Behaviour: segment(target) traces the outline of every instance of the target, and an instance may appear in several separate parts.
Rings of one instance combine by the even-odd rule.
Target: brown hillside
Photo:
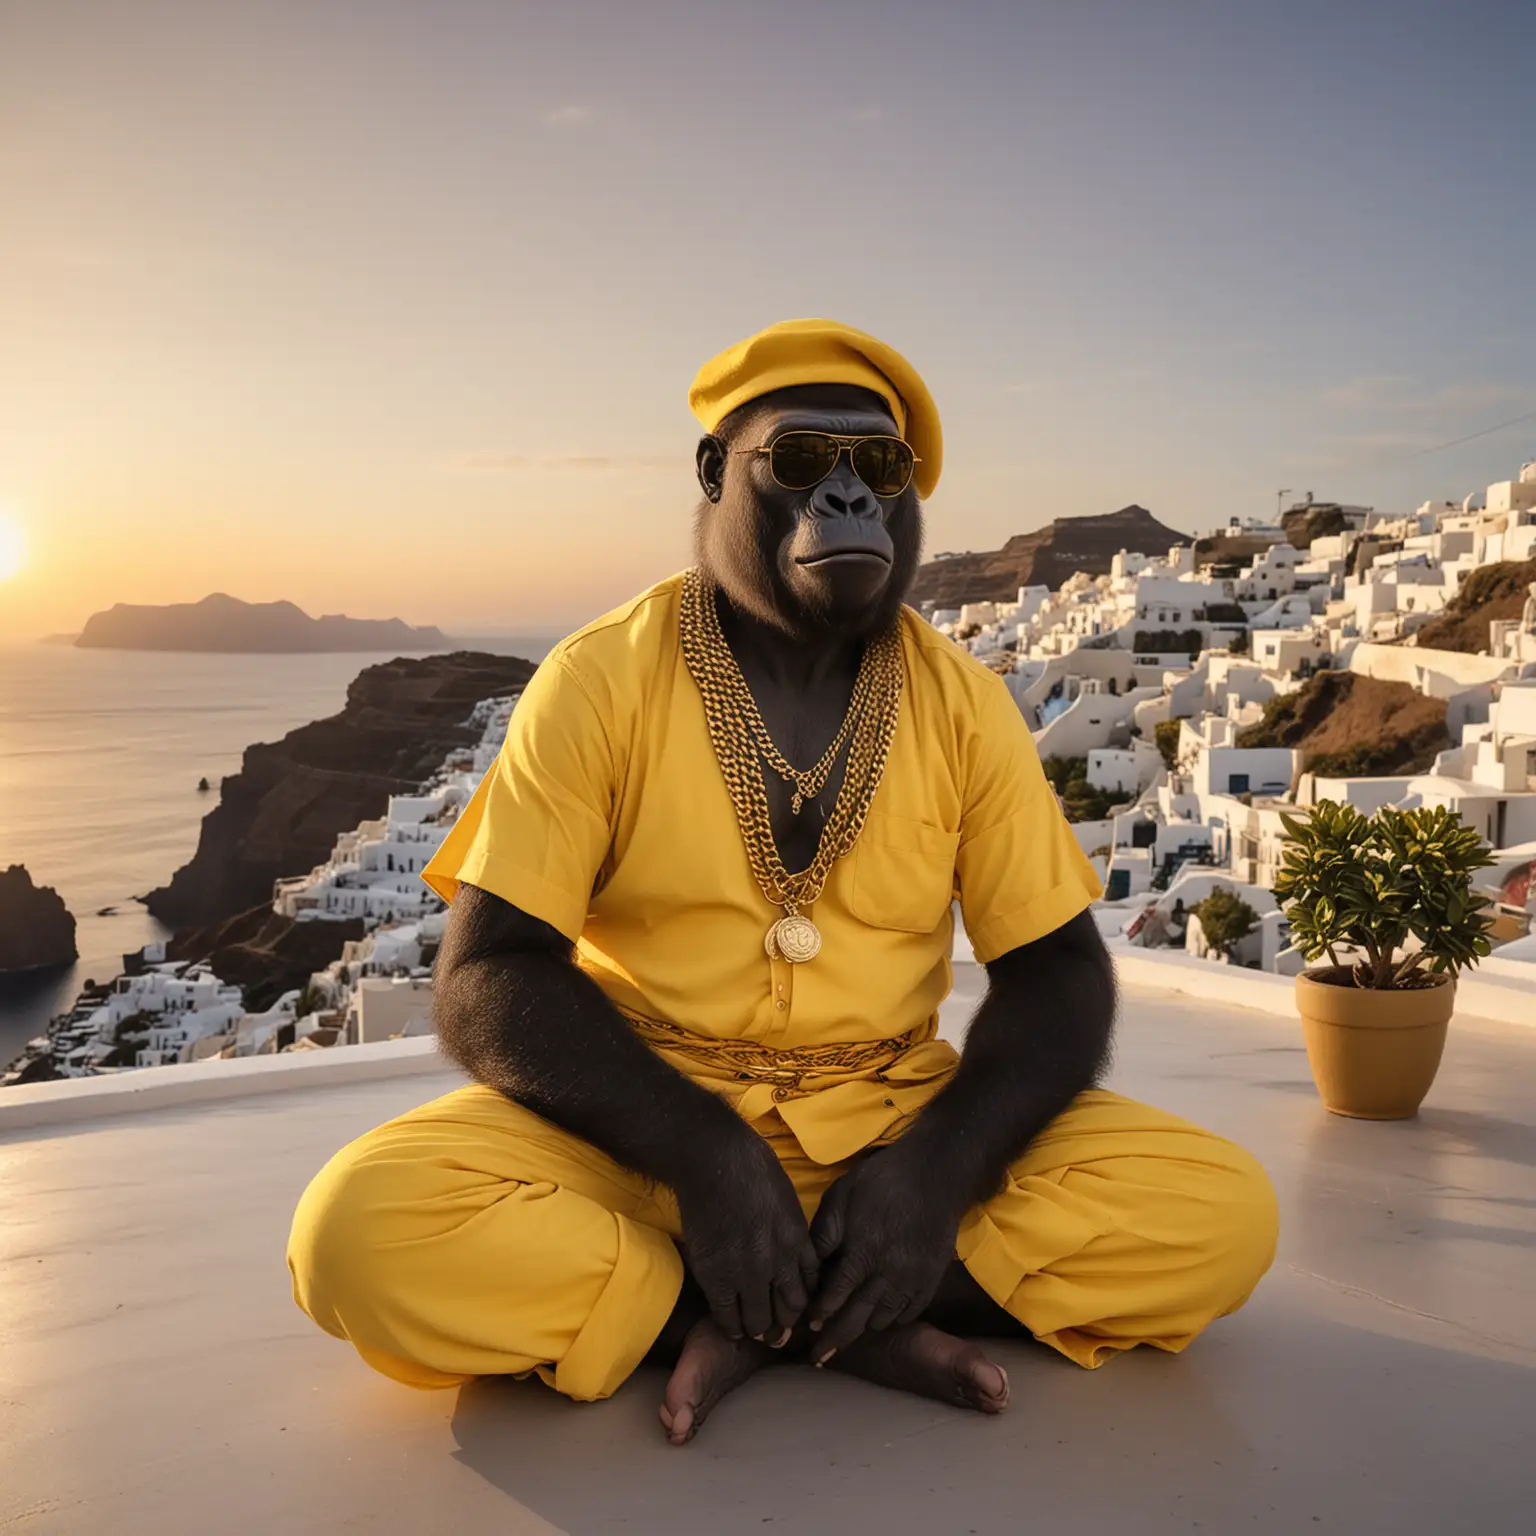
[[[224,982],[242,987],[246,1008],[259,1012],[272,1006],[285,991],[304,988],[311,974],[341,957],[345,943],[363,937],[363,922],[359,919],[296,922],[272,910],[270,904],[263,904],[219,923],[181,933],[168,942],[167,957],[172,960],[205,960]]]
[[[1036,531],[1011,537],[1001,550],[962,555],[925,563],[919,570],[909,600],[915,606],[930,600],[940,607],[955,607],[964,602],[1014,600],[1020,586],[1043,585],[1056,589],[1078,569],[1093,575],[1108,574],[1113,556],[1121,550],[1153,555],[1165,554],[1169,548],[1190,542],[1187,536],[1162,524],[1143,507],[1132,505],[1109,514],[1078,518],[1061,518]]]
[[[1429,699],[1407,684],[1382,681],[1346,672],[1318,672],[1297,691],[1271,700],[1265,707],[1263,720],[1238,733],[1240,747],[1280,746],[1301,749],[1303,770],[1330,776],[1382,776],[1428,771],[1436,754],[1450,746],[1444,701]]]
[[[1417,645],[1470,653],[1488,653],[1490,642],[1489,625],[1492,620],[1518,620],[1521,616],[1531,582],[1536,581],[1536,560],[1521,562],[1501,562],[1477,568],[1467,576],[1443,615],[1434,619],[1417,632]]]

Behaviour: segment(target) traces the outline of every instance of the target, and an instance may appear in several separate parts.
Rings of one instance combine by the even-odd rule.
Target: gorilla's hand
[[[706,1175],[677,1191],[686,1257],[690,1271],[704,1293],[716,1322],[731,1338],[750,1336],[776,1345],[785,1341],[801,1316],[817,1280],[818,1264],[805,1219],[793,1186],[766,1142],[745,1126],[741,1135],[719,1150],[719,1156],[701,1159],[709,1167]]]
[[[860,1160],[831,1186],[821,1203],[811,1228],[813,1243],[824,1268],[824,1280],[809,1310],[810,1325],[821,1332],[810,1352],[818,1365],[867,1331],[915,1321],[932,1300],[954,1255],[960,1215],[933,1167],[924,1167],[897,1142]]]

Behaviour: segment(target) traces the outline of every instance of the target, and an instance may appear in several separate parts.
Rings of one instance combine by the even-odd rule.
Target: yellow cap
[[[898,428],[918,459],[913,482],[920,498],[929,497],[937,484],[942,466],[942,434],[936,405],[916,370],[897,351],[863,332],[828,319],[800,319],[778,323],[723,351],[701,367],[690,388],[689,404],[707,432],[713,432],[727,415],[751,400],[783,388],[823,383],[853,385],[873,391],[889,403]]]

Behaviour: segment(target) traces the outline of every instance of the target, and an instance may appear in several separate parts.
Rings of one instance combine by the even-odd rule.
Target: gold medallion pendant
[[[765,939],[765,949],[771,958],[782,958],[793,965],[811,961],[820,952],[822,941],[820,932],[812,920],[802,914],[790,914],[779,920],[770,927]]]

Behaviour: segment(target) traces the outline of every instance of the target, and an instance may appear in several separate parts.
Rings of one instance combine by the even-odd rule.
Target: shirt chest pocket
[[[850,858],[852,864],[849,906],[856,917],[874,927],[917,933],[931,933],[938,927],[953,899],[959,834],[919,820],[871,811]]]

